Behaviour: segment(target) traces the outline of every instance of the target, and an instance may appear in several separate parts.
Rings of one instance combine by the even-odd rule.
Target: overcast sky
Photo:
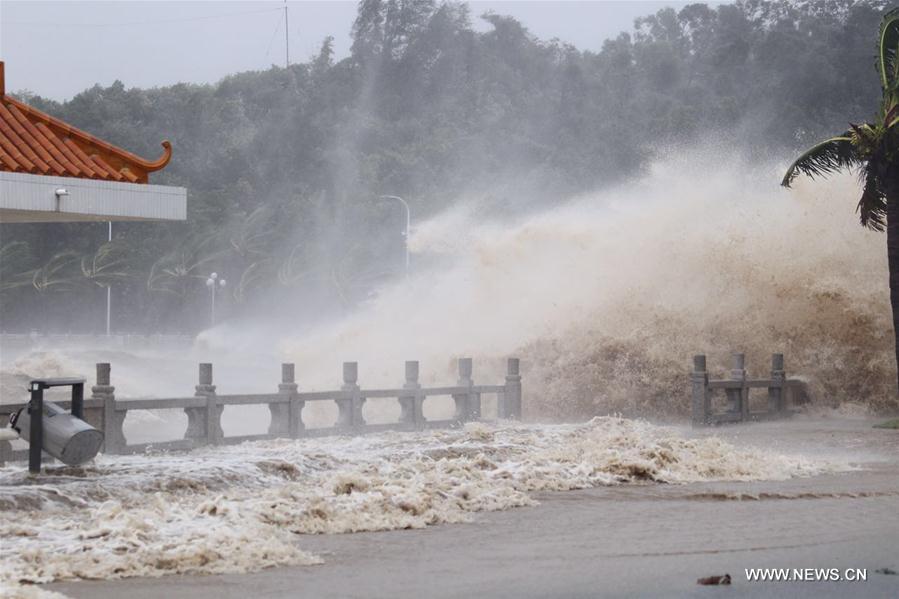
[[[53,99],[63,100],[96,83],[106,86],[119,78],[126,86],[151,87],[183,82],[207,83],[239,71],[266,69],[273,63],[283,65],[286,56],[283,1],[206,1],[180,2],[122,1],[94,2],[76,1],[0,0],[0,58],[6,62],[6,85],[9,90],[27,90]],[[476,16],[490,10],[516,17],[541,39],[558,38],[583,49],[600,49],[603,40],[631,27],[635,17],[651,13],[664,6],[683,7],[687,2],[628,0],[606,1],[545,1],[495,0],[469,2],[475,27],[483,31],[490,27]],[[356,2],[340,0],[292,1],[288,3],[290,59],[303,62],[316,53],[326,35],[333,35],[338,58],[348,55]]]

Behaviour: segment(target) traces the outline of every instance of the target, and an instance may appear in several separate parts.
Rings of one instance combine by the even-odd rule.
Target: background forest
[[[359,3],[350,57],[335,62],[330,38],[323,41],[319,54],[302,64],[231,75],[215,85],[182,84],[152,89],[95,86],[60,104],[20,90],[18,98],[91,133],[146,157],[157,157],[161,139],[173,141],[173,162],[150,181],[189,189],[187,223],[115,223],[113,242],[106,243],[106,224],[3,225],[0,229],[0,319],[5,332],[102,332],[105,321],[105,286],[113,285],[113,330],[120,332],[195,332],[209,325],[207,275],[215,270],[229,280],[219,313],[230,318],[290,301],[310,318],[357,304],[382,282],[402,275],[404,213],[398,203],[377,200],[382,193],[407,198],[418,221],[464,198],[476,198],[484,211],[507,217],[638,175],[658,151],[702,143],[742,148],[751,156],[785,155],[874,112],[879,98],[872,35],[887,4],[869,0],[757,1],[666,9],[636,20],[634,29],[606,42],[599,53],[533,37],[517,20],[496,14],[471,15],[465,4],[427,0],[364,0]],[[471,27],[473,18],[488,20],[493,29],[481,34]]]

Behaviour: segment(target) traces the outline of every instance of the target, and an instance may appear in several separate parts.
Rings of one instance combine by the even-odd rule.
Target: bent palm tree
[[[851,126],[846,132],[815,145],[799,157],[788,169],[782,181],[783,186],[788,187],[800,173],[811,177],[822,176],[841,170],[857,170],[864,185],[858,208],[861,225],[878,232],[886,229],[888,258],[890,295],[895,337],[896,361],[899,366],[899,125],[899,28],[899,9],[893,9],[884,16],[879,31],[876,64],[882,88],[882,104],[874,122]]]
[[[29,245],[23,241],[14,241],[0,247],[0,300],[11,291],[31,285],[31,279],[33,272],[29,270],[22,270],[22,266],[33,260]]]
[[[81,257],[81,269],[84,279],[100,287],[110,287],[116,282],[127,279],[129,276],[125,254],[126,248],[118,239],[101,245],[93,254]]]

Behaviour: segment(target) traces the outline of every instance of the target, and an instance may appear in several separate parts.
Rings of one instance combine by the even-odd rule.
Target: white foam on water
[[[464,429],[415,433],[389,433],[347,438],[280,440],[198,450],[188,454],[103,456],[84,468],[48,468],[48,473],[30,480],[21,466],[0,468],[0,581],[8,585],[80,578],[98,579],[190,573],[246,572],[279,565],[319,563],[320,559],[301,550],[303,534],[405,529],[469,520],[474,512],[500,510],[535,504],[532,491],[560,491],[608,485],[724,481],[782,480],[842,469],[846,465],[748,448],[738,448],[716,438],[692,439],[643,421],[604,416],[580,425],[468,424]]]

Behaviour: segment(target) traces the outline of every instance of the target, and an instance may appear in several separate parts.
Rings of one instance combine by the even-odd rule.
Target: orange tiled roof
[[[148,173],[163,169],[171,159],[172,151],[170,141],[161,142],[165,153],[156,161],[149,161],[97,138],[4,94],[3,62],[0,62],[0,171],[19,172],[32,174],[139,183],[148,183]]]

